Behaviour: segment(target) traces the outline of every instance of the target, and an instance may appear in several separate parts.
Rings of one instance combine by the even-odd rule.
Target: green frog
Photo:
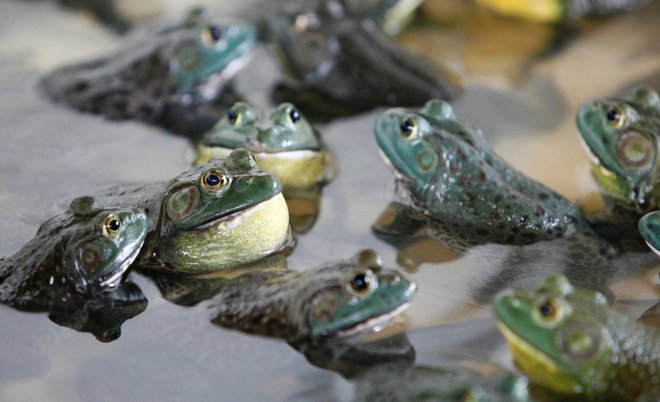
[[[645,240],[647,244],[656,254],[660,256],[660,211],[654,211],[643,216],[639,221],[638,225],[640,233]]]
[[[122,184],[100,191],[97,197],[108,205],[136,206],[146,210],[149,222],[149,233],[136,262],[142,268],[152,268],[185,273],[203,273],[225,269],[262,258],[288,246],[292,242],[286,203],[282,195],[282,187],[277,179],[259,169],[252,155],[246,149],[236,149],[225,159],[216,159],[188,170],[167,182]]]
[[[498,295],[493,303],[493,310],[498,320],[498,324],[507,341],[515,361],[523,372],[534,382],[561,394],[576,395],[586,399],[611,400],[657,400],[660,396],[660,331],[636,322],[631,318],[611,308],[601,293],[573,287],[563,275],[549,276],[541,281],[538,290],[508,290]]]
[[[287,271],[276,273],[269,272],[241,278],[223,287],[213,300],[213,323],[224,327],[260,335],[281,338],[293,345],[303,342],[317,343],[330,339],[343,338],[363,333],[367,330],[380,326],[407,307],[416,290],[416,285],[395,271],[383,268],[380,256],[372,250],[364,250],[347,260],[329,263],[303,272]]]
[[[571,236],[580,233],[594,241],[594,253],[605,255],[613,251],[593,233],[577,207],[556,192],[522,174],[493,152],[479,129],[458,120],[451,106],[443,100],[430,100],[419,110],[397,108],[388,110],[379,117],[375,129],[376,139],[386,163],[391,167],[397,179],[397,194],[402,201],[431,223],[430,234],[452,233],[463,246],[490,242],[519,245]]]
[[[226,109],[227,103],[236,99],[231,88],[230,79],[246,62],[256,44],[256,30],[251,24],[221,25],[210,21],[205,17],[195,18],[191,13],[181,25],[167,29],[163,29],[115,54],[87,62],[62,67],[45,76],[40,83],[47,95],[57,102],[63,103],[81,111],[102,115],[112,120],[135,119],[162,126],[173,132],[186,135],[195,136],[209,130]]]
[[[48,220],[40,226],[34,238],[12,256],[0,259],[0,301],[18,309],[40,311],[49,310],[56,305],[65,304],[74,299],[93,298],[118,286],[124,274],[137,256],[147,236],[148,224],[145,211],[132,207],[121,207],[105,208],[93,197],[86,196],[74,199],[67,211]]]
[[[285,188],[308,188],[328,182],[332,178],[334,169],[331,155],[318,133],[296,107],[290,103],[283,103],[265,117],[247,103],[237,102],[217,124],[212,130],[203,135],[197,148],[197,164],[204,163],[213,158],[225,157],[234,149],[240,147],[248,149],[256,159],[258,166],[278,178]]]
[[[643,86],[632,90],[622,98],[603,98],[587,102],[581,106],[577,113],[577,126],[586,149],[591,159],[592,173],[607,201],[630,206],[640,215],[651,210],[660,208],[660,163],[658,163],[658,153],[660,137],[660,97],[655,90]]]
[[[278,55],[284,71],[289,79],[277,85],[273,92],[273,99],[277,102],[293,102],[311,118],[324,119],[355,114],[381,106],[404,105],[421,105],[428,99],[436,97],[450,99],[460,91],[450,74],[443,74],[430,65],[426,60],[402,50],[382,37],[372,24],[365,23],[360,19],[342,15],[333,15],[333,10],[308,8],[293,14],[276,14],[268,20],[269,37]]]

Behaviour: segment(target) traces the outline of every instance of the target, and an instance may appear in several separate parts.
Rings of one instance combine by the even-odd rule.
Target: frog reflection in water
[[[608,306],[603,295],[593,291],[575,288],[562,276],[552,276],[543,280],[537,291],[523,290],[508,290],[498,296],[492,306],[498,320],[498,324],[508,343],[514,359],[523,372],[533,381],[558,393],[578,395],[584,398],[602,400],[657,400],[660,396],[660,331],[637,322]]]
[[[137,287],[130,283],[122,283],[122,276],[136,257],[147,235],[148,223],[144,212],[134,208],[104,208],[91,197],[81,197],[73,201],[68,211],[52,218],[41,225],[35,237],[13,256],[0,259],[0,301],[20,310],[37,311],[49,311],[51,320],[80,331],[91,332],[101,341],[110,341],[119,336],[121,323],[146,309],[146,300]]]
[[[457,121],[450,104],[439,100],[431,100],[421,110],[391,109],[381,115],[376,124],[376,138],[385,160],[396,174],[398,195],[408,205],[430,220],[430,234],[442,238],[446,232],[452,231],[452,238],[447,240],[458,248],[489,242],[521,245],[573,235],[579,232],[595,237],[577,207],[552,190],[520,173],[493,152],[479,129]],[[595,249],[596,253],[606,254],[607,249]]]
[[[170,181],[151,183],[121,184],[100,192],[97,197],[108,205],[137,206],[147,211],[149,222],[149,233],[136,262],[142,268],[162,269],[184,273],[202,273],[224,269],[262,258],[283,248],[292,240],[289,227],[287,207],[281,192],[281,185],[274,177],[258,169],[252,155],[244,149],[234,150],[226,159],[215,159],[206,164],[185,171]]]
[[[293,102],[311,118],[329,118],[354,114],[384,105],[421,105],[427,100],[435,97],[448,99],[460,92],[448,74],[440,74],[425,60],[403,51],[380,36],[373,26],[358,19],[334,14],[330,7],[317,10],[310,9],[292,14],[283,13],[275,15],[268,20],[269,38],[273,43],[289,80],[276,85],[272,98],[277,102]]]
[[[221,326],[259,335],[281,338],[293,345],[308,342],[315,343],[328,339],[345,338],[382,325],[407,307],[416,290],[416,285],[402,276],[396,271],[383,268],[380,257],[372,250],[365,250],[348,260],[330,263],[303,272],[287,271],[275,274],[267,273],[260,276],[252,276],[232,282],[220,290],[213,300],[213,323]]]
[[[660,98],[657,92],[648,88],[637,88],[632,90],[623,98],[604,98],[587,102],[581,106],[577,114],[577,124],[581,137],[591,160],[592,173],[601,190],[605,203],[605,211],[591,218],[598,231],[614,241],[629,238],[641,240],[637,232],[637,221],[644,213],[660,208],[660,159],[658,155],[660,136]]]
[[[227,106],[235,101],[235,97],[229,100],[223,98],[229,91],[229,80],[244,63],[256,44],[256,31],[252,25],[237,25],[223,26],[208,22],[206,18],[193,19],[189,16],[184,24],[157,32],[154,37],[150,37],[114,55],[84,63],[62,67],[47,75],[41,82],[43,89],[54,100],[85,112],[100,114],[111,119],[136,119],[163,126],[173,132],[193,136],[207,131],[220,117]]]
[[[318,214],[321,194],[320,187],[330,181],[334,175],[334,165],[332,155],[323,142],[319,134],[293,105],[289,103],[280,104],[268,117],[260,117],[258,112],[246,103],[237,102],[212,130],[203,136],[197,148],[198,154],[197,163],[203,163],[214,157],[224,157],[237,147],[244,147],[253,153],[259,167],[277,177],[284,187],[284,195],[289,206],[291,226],[299,233],[307,231],[313,224]]]

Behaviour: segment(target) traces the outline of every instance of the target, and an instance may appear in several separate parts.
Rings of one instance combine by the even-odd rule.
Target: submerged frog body
[[[254,334],[282,338],[292,344],[300,342],[318,342],[325,339],[351,336],[385,323],[389,319],[407,307],[416,289],[416,285],[393,270],[383,268],[378,255],[369,249],[348,260],[330,263],[302,272],[291,271],[274,275],[270,273],[262,277],[252,277],[234,282],[224,287],[214,298],[213,312],[213,323],[224,327],[231,328]]]
[[[523,290],[509,290],[498,295],[493,304],[494,312],[516,362],[521,369],[531,380],[560,394],[579,395],[583,398],[602,400],[655,400],[660,397],[660,331],[636,322],[631,318],[609,307],[603,295],[597,292],[573,287],[564,276],[551,276],[542,281],[537,291]]]
[[[68,105],[81,111],[103,115],[111,119],[136,119],[163,126],[171,131],[187,135],[197,135],[207,131],[219,119],[225,108],[223,96],[228,92],[229,80],[246,60],[256,44],[256,31],[252,25],[239,25],[221,26],[201,17],[196,19],[190,16],[179,26],[159,31],[152,37],[147,38],[113,55],[84,63],[62,67],[47,75],[41,82],[43,89],[54,100]]]
[[[0,259],[0,301],[16,308],[27,310],[51,310],[74,299],[92,298],[117,287],[130,264],[134,261],[144,242],[148,227],[146,215],[141,209],[120,207],[103,208],[91,196],[74,199],[68,211],[52,218],[41,225],[35,237],[11,257]]]
[[[226,159],[216,159],[186,171],[168,182],[124,184],[99,192],[98,198],[107,204],[139,207],[147,211],[149,222],[149,233],[136,262],[141,268],[156,268],[185,273],[201,273],[220,270],[260,259],[285,247],[291,239],[287,207],[281,192],[281,184],[272,176],[258,169],[252,155],[244,149],[234,150]]]
[[[605,196],[613,202],[630,206],[640,215],[650,210],[660,208],[660,158],[658,154],[660,137],[660,98],[657,92],[648,88],[638,88],[631,91],[623,98],[603,98],[588,102],[581,106],[577,114],[577,125],[586,148],[591,158],[593,175]]]
[[[638,225],[640,233],[648,245],[654,252],[660,256],[660,211],[654,211],[643,216],[640,220]]]
[[[225,157],[234,149],[240,147],[248,149],[256,159],[258,166],[278,178],[285,188],[308,188],[331,180],[333,173],[332,157],[318,133],[298,110],[291,103],[282,103],[267,116],[259,116],[259,112],[244,102],[238,102],[230,109],[225,117],[210,131],[203,136],[197,148],[198,154],[197,163],[203,163],[214,157]]]
[[[541,0],[477,0],[477,4],[502,14],[524,18],[535,21],[549,23],[555,23],[564,20],[576,19],[585,16],[605,16],[624,11],[632,10],[641,7],[646,1],[642,0]]]
[[[488,242],[512,244],[527,244],[542,240],[550,240],[581,233],[596,238],[577,207],[554,191],[520,173],[493,152],[479,129],[458,121],[450,105],[440,100],[431,100],[421,110],[410,110],[399,108],[388,110],[378,119],[375,131],[378,144],[386,161],[392,168],[397,178],[397,190],[403,201],[431,221],[437,232],[453,231],[468,244],[478,244]]]
[[[269,34],[283,66],[290,80],[279,84],[274,90],[273,99],[278,102],[291,101],[303,110],[308,117],[325,118],[354,114],[384,105],[420,105],[432,97],[450,99],[460,91],[424,60],[398,48],[381,36],[372,25],[359,19],[337,16],[326,11],[311,10],[307,12],[300,11],[296,14],[277,14],[269,20]]]

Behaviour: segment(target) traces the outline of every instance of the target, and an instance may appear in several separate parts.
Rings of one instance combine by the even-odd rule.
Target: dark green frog
[[[104,208],[90,196],[74,199],[68,211],[52,218],[41,225],[35,237],[13,256],[0,259],[0,301],[17,308],[28,310],[48,310],[57,305],[68,303],[70,299],[91,298],[117,287],[130,264],[134,261],[143,245],[148,229],[147,217],[141,209],[120,207]]]
[[[210,22],[204,17],[195,18],[191,14],[184,23],[170,29],[164,29],[116,54],[88,62],[62,67],[45,76],[41,83],[44,90],[53,100],[66,104],[81,111],[103,115],[111,119],[136,119],[163,126],[174,132],[189,135],[201,134],[211,128],[224,112],[227,100],[223,99],[231,77],[247,59],[256,44],[256,31],[252,25],[221,25]]]
[[[444,101],[431,100],[421,110],[391,109],[381,115],[376,124],[376,138],[385,160],[391,167],[397,178],[397,191],[402,200],[445,232],[452,231],[469,244],[490,242],[512,244],[527,244],[542,240],[549,240],[573,235],[578,232],[594,235],[577,207],[556,192],[520,173],[492,151],[479,129],[458,121],[450,105]]]
[[[257,168],[255,160],[249,152],[243,149],[234,150],[226,159],[216,159],[186,171],[168,182],[123,184],[101,191],[97,198],[110,205],[137,206],[147,211],[149,222],[149,234],[136,262],[141,268],[157,268],[186,273],[201,273],[219,270],[256,260],[281,249],[291,241],[287,207],[281,192],[281,184],[272,176]]]
[[[560,394],[575,395],[587,399],[621,401],[648,400],[659,400],[660,391],[660,331],[636,322],[631,318],[612,309],[601,293],[573,287],[564,276],[552,276],[543,280],[537,290],[508,290],[498,296],[492,305],[500,326],[516,362],[521,369],[531,380]]]
[[[459,92],[456,85],[450,82],[424,60],[398,48],[381,36],[373,26],[359,19],[333,14],[332,9],[315,10],[311,7],[305,11],[300,10],[292,14],[284,13],[276,14],[269,19],[269,35],[289,80],[281,83],[274,89],[273,98],[276,102],[293,102],[311,118],[326,118],[353,114],[384,105],[420,105],[432,98],[451,98]]]
[[[213,323],[227,328],[231,328],[254,334],[281,338],[292,344],[299,342],[317,342],[325,339],[352,336],[383,324],[407,307],[416,290],[416,285],[393,270],[383,268],[380,258],[374,251],[368,250],[359,253],[351,259],[330,263],[302,272],[291,271],[250,276],[224,286],[213,300]]]

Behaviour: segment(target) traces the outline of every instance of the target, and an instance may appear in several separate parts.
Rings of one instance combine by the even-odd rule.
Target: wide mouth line
[[[235,218],[240,214],[250,213],[257,208],[262,206],[266,203],[272,202],[282,192],[278,192],[270,197],[254,205],[234,211],[228,214],[222,214],[211,219],[211,220],[186,230],[189,231],[205,230],[216,225],[225,221],[229,221]]]
[[[406,310],[409,306],[411,302],[407,302],[388,312],[358,323],[354,325],[347,328],[341,330],[337,332],[338,336],[342,337],[346,337],[354,335],[359,333],[370,328],[376,327],[378,325],[388,321],[399,314]]]

